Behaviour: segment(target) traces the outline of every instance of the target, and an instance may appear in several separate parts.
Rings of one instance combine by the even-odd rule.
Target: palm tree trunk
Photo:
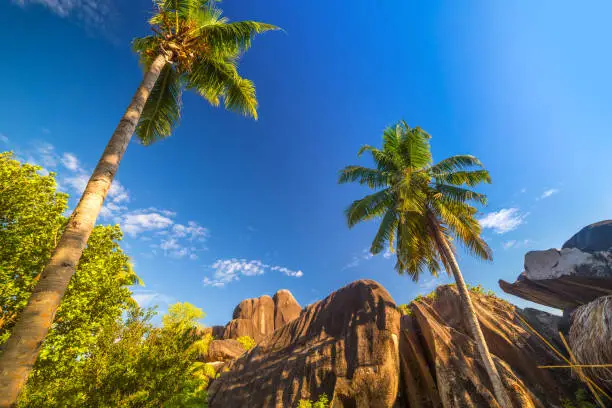
[[[463,307],[464,315],[485,367],[487,373],[492,384],[495,397],[502,408],[511,408],[511,404],[498,372],[493,361],[476,315],[469,291],[466,285],[454,254],[446,238],[438,231],[436,238],[449,265],[455,280]]]
[[[0,357],[0,408],[7,408],[15,405],[19,394],[25,383],[34,365],[43,342],[53,322],[56,311],[74,273],[115,175],[142,113],[145,104],[163,68],[168,60],[168,56],[159,55],[154,61],[145,75],[130,104],[107,145],[95,169],[77,206],[73,212],[54,252],[31,296],[27,305],[21,313]]]

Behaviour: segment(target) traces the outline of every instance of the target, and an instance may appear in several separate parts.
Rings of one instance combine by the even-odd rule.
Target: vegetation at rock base
[[[584,389],[580,389],[576,391],[574,400],[566,399],[562,399],[562,408],[596,408],[595,404],[591,402],[588,392]]]
[[[237,340],[246,351],[250,350],[256,346],[256,343],[254,339],[249,336],[241,336],[237,338]]]
[[[328,397],[325,393],[320,395],[316,401],[314,401],[307,399],[303,399],[299,401],[297,408],[329,408],[329,401]]]

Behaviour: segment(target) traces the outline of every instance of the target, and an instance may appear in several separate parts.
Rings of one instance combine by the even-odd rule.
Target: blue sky
[[[136,289],[137,299],[146,305],[188,301],[207,311],[206,324],[225,324],[239,300],[287,288],[303,306],[356,279],[371,278],[383,284],[400,304],[440,283],[425,276],[419,284],[395,273],[392,259],[366,253],[377,223],[347,229],[343,211],[347,205],[367,192],[360,187],[336,184],[338,170],[347,164],[368,163],[355,155],[361,144],[380,144],[382,130],[401,118],[430,132],[435,159],[466,152],[478,156],[491,172],[494,183],[481,190],[489,195],[489,204],[480,215],[496,260],[489,265],[462,255],[460,262],[467,281],[498,291],[497,279],[513,280],[522,270],[525,251],[558,247],[582,226],[609,217],[612,206],[611,154],[612,108],[612,57],[609,51],[611,3],[603,1],[585,4],[567,1],[463,2],[366,1],[344,2],[267,0],[226,0],[220,5],[231,20],[252,19],[278,24],[286,31],[262,35],[243,59],[240,71],[257,84],[261,118],[257,122],[211,107],[193,95],[185,95],[182,124],[171,138],[149,147],[131,143],[100,223],[121,222],[126,233],[125,245],[147,287]],[[96,162],[142,75],[129,46],[132,37],[147,34],[146,20],[151,6],[148,0],[23,0],[0,2],[3,59],[0,74],[4,79],[0,100],[0,146],[56,172],[62,189],[76,195]]]

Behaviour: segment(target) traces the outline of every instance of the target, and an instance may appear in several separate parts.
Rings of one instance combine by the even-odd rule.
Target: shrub
[[[254,339],[249,336],[242,336],[237,338],[237,341],[242,345],[244,349],[248,351],[256,346],[256,343]]]
[[[587,392],[583,389],[578,389],[575,394],[575,400],[573,401],[569,399],[562,399],[561,402],[563,408],[596,408],[596,405],[589,401],[589,397]]]
[[[301,399],[298,404],[297,408],[329,408],[330,406],[330,402],[328,396],[324,393],[322,394],[321,394],[316,402],[314,402],[308,399]]]

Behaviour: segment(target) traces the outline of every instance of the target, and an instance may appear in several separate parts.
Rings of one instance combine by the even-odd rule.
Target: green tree
[[[59,388],[69,387],[75,380],[71,374],[80,361],[87,355],[93,343],[108,324],[116,320],[134,304],[128,286],[140,281],[130,266],[129,259],[119,246],[122,235],[118,226],[97,226],[93,232],[61,305],[58,310],[55,321],[43,345],[27,388],[43,394]],[[56,183],[53,173],[45,176],[40,174],[41,167],[21,163],[13,158],[12,153],[0,153],[0,278],[0,307],[2,324],[0,328],[0,342],[5,341],[11,333],[13,316],[17,316],[26,304],[40,273],[51,255],[55,241],[68,220],[62,215],[66,208],[67,195],[56,192]],[[45,404],[34,404],[30,406],[45,406]]]
[[[68,195],[56,192],[56,183],[53,173],[43,177],[39,173],[41,167],[19,163],[10,152],[0,153],[0,327],[0,345],[7,340],[18,312],[24,308],[35,284],[49,259],[53,248],[65,223],[65,219],[62,215],[67,207]]]
[[[183,89],[193,90],[214,105],[219,105],[222,100],[226,108],[257,118],[257,103],[253,83],[239,75],[237,69],[238,57],[249,48],[255,34],[275,29],[272,25],[250,21],[230,22],[221,16],[221,12],[211,0],[153,0],[157,10],[150,21],[152,35],[134,40],[134,49],[139,54],[145,73],[141,83],[106,147],[64,231],[50,260],[44,269],[28,303],[20,315],[0,358],[0,407],[14,404],[40,351],[40,347],[52,324],[56,311],[74,273],[124,154],[134,131],[145,145],[168,136],[180,117],[181,96]]]
[[[200,337],[198,319],[204,315],[202,311],[187,303],[171,305],[167,315],[162,316],[163,327],[152,326],[151,319],[155,313],[151,310],[143,310],[135,306],[131,308],[125,320],[119,319],[106,325],[103,331],[89,348],[87,353],[75,365],[65,382],[56,384],[41,382],[46,388],[38,390],[29,380],[27,390],[20,399],[20,407],[76,408],[80,407],[103,408],[119,407],[126,408],[163,407],[172,408],[205,407],[207,398],[206,390],[210,378],[216,375],[210,366],[197,360],[206,352],[207,343]]]
[[[454,276],[463,306],[465,316],[491,382],[496,397],[501,406],[510,407],[506,393],[485,341],[473,307],[469,292],[455,257],[456,249],[453,242],[461,243],[471,253],[485,260],[492,260],[492,252],[481,236],[481,226],[475,218],[476,210],[472,203],[486,204],[486,196],[469,189],[481,183],[490,183],[490,176],[477,158],[467,155],[454,156],[434,164],[429,144],[430,136],[420,128],[411,128],[403,121],[384,131],[382,150],[368,145],[362,147],[358,154],[369,152],[377,168],[357,166],[347,166],[340,172],[339,183],[356,182],[378,191],[350,204],[346,211],[349,228],[365,220],[382,219],[370,249],[372,254],[378,254],[388,246],[397,255],[396,269],[400,274],[407,273],[416,281],[424,270],[429,270],[435,277],[442,268]]]

